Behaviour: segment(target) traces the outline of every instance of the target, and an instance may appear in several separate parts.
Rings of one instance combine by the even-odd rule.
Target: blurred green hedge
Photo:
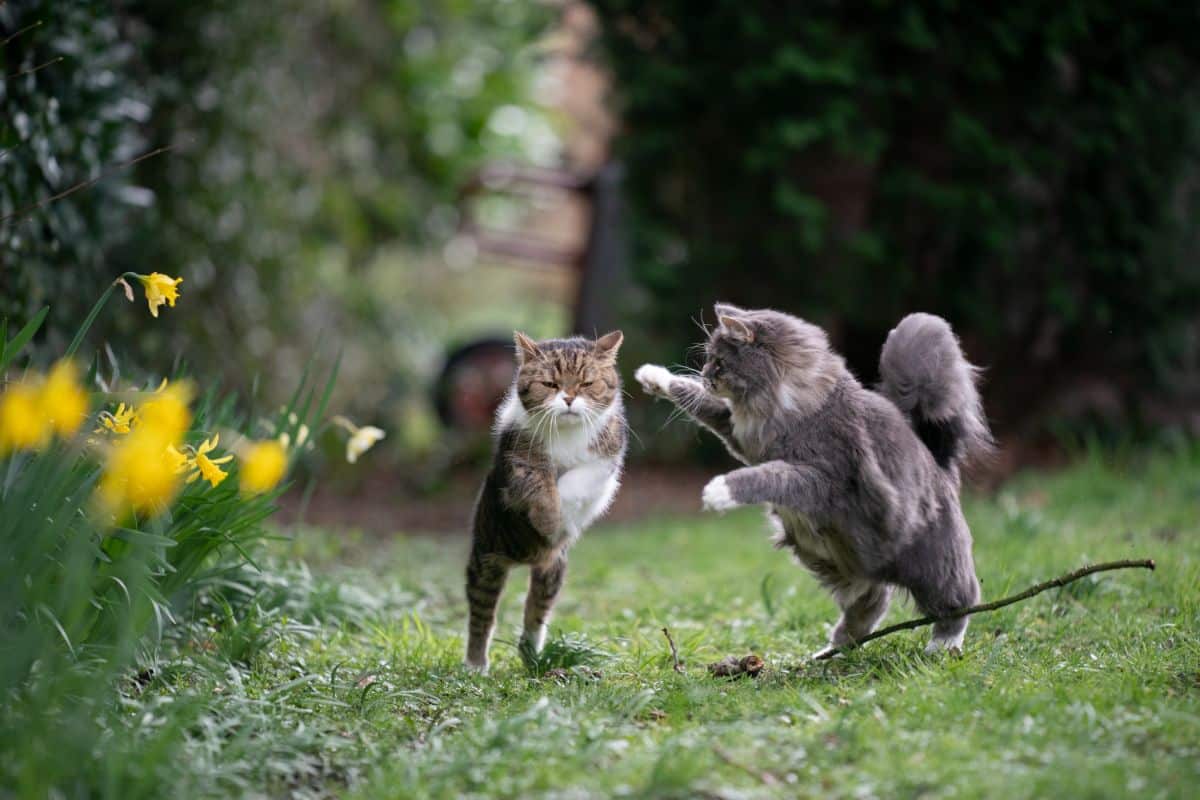
[[[827,325],[861,374],[871,377],[882,338],[900,316],[917,308],[945,314],[964,334],[973,357],[992,366],[992,386],[1018,380],[1024,396],[1088,372],[1139,387],[1148,375],[1177,384],[1180,369],[1200,376],[1200,225],[1200,5],[1160,1],[1135,4],[1073,0],[1051,4],[1019,1],[986,8],[959,2],[778,3],[761,0],[718,0],[699,7],[684,0],[595,0],[626,126],[621,152],[629,167],[637,276],[654,297],[653,320],[674,348],[696,334],[686,319],[710,311],[714,298],[790,309]],[[1026,402],[993,412],[1012,419],[1036,405]]]
[[[407,292],[386,296],[362,284],[380,260],[402,250],[416,262],[457,231],[457,187],[484,157],[526,157],[529,141],[494,123],[497,113],[543,122],[533,106],[530,46],[551,16],[547,6],[501,0],[357,0],[328,4],[278,0],[187,2],[156,0],[9,0],[0,6],[0,216],[0,260],[0,315],[21,323],[47,302],[53,310],[37,346],[60,349],[102,284],[126,270],[184,276],[183,294],[206,314],[188,319],[164,319],[150,331],[137,316],[114,314],[98,332],[118,358],[164,367],[186,348],[195,371],[244,387],[259,375],[267,387],[290,385],[309,361],[320,336],[347,350],[346,366],[370,359],[350,351],[364,348],[375,360],[372,389],[387,391],[394,380],[410,384],[403,355],[383,361],[378,342],[419,338],[406,328]],[[101,181],[27,213],[26,207],[96,177]],[[173,149],[125,169],[123,163],[163,145]]]

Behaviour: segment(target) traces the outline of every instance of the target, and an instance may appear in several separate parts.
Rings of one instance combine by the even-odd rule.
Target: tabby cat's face
[[[594,341],[581,338],[547,340],[536,343],[520,333],[515,334],[519,364],[516,382],[517,396],[528,413],[546,413],[563,420],[590,420],[611,406],[620,391],[619,377],[616,368],[616,357],[623,335],[616,330]]]

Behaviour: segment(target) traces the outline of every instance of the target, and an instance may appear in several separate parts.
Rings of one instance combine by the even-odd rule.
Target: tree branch
[[[1087,566],[1034,586],[1020,593],[995,601],[958,610],[946,615],[938,616],[928,616],[899,623],[877,630],[853,642],[834,648],[829,649],[816,656],[816,660],[828,659],[839,653],[854,649],[870,641],[901,631],[930,625],[943,620],[955,619],[970,615],[992,611],[1025,600],[1052,588],[1060,587],[1093,573],[1128,568],[1142,568],[1154,570],[1156,565],[1153,559],[1136,559],[1107,562]]]
[[[167,145],[155,149],[104,171],[92,178],[78,183],[61,192],[6,215],[0,218],[0,223],[20,219],[32,212],[78,191],[87,188],[112,175],[152,157],[175,149],[175,145]]]

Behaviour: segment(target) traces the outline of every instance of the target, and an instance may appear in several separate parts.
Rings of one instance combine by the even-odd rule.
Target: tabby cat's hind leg
[[[531,647],[534,652],[540,652],[544,644],[548,619],[554,603],[565,581],[567,562],[566,553],[560,552],[551,561],[531,567],[529,589],[525,604],[523,633],[521,639],[522,645]]]
[[[489,665],[488,651],[495,623],[498,600],[507,577],[508,566],[494,555],[473,552],[468,563],[466,575],[466,592],[469,608],[468,642],[465,662],[468,667],[486,673]]]

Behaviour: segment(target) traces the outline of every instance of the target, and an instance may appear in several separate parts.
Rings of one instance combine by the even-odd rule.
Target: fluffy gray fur
[[[645,391],[670,400],[719,437],[733,455],[748,466],[712,479],[702,492],[705,509],[721,511],[741,505],[766,503],[778,546],[787,547],[831,591],[843,614],[830,634],[829,647],[844,645],[870,633],[885,614],[895,585],[907,589],[922,612],[935,616],[977,603],[980,593],[972,556],[972,538],[960,506],[960,471],[964,461],[990,448],[991,438],[976,387],[977,370],[965,359],[954,333],[944,319],[928,314],[909,314],[890,334],[881,354],[879,392],[866,389],[851,375],[820,328],[785,313],[716,304],[718,321],[705,344],[706,360],[698,378],[673,375],[659,366],[643,365],[635,375]],[[935,624],[928,650],[960,647],[968,622],[964,617]]]

